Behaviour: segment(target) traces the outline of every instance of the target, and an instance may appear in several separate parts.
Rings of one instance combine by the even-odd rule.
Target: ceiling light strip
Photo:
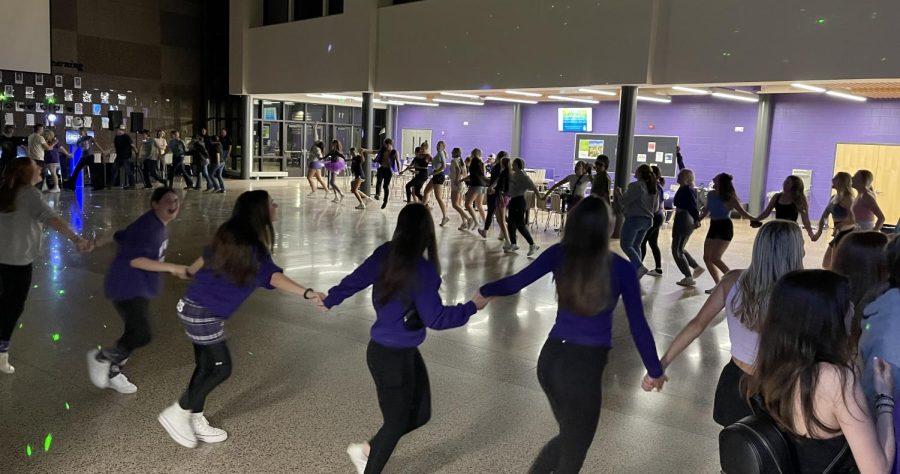
[[[666,97],[644,96],[638,95],[637,100],[652,102],[658,103],[671,104],[671,99]]]
[[[390,97],[395,98],[415,100],[419,100],[423,101],[428,100],[426,97],[420,96],[400,94],[390,93],[379,93],[380,96],[385,97]]]
[[[464,100],[450,99],[435,98],[431,100],[435,101],[433,102],[446,103],[465,105],[482,106],[485,104],[483,102],[467,101]]]
[[[522,91],[510,90],[506,90],[505,93],[513,95],[516,95],[530,97],[542,97],[542,94],[532,92]]]
[[[718,92],[713,92],[711,95],[714,97],[725,99],[745,102],[756,103],[758,102],[758,97],[750,97],[737,95],[733,95],[728,93]]]
[[[404,105],[428,106],[431,107],[438,107],[439,105],[438,103],[424,102],[419,102],[405,101]]]
[[[682,92],[694,94],[707,95],[711,94],[709,90],[695,88],[682,86],[673,86],[672,89]]]
[[[500,97],[487,96],[482,100],[489,101],[496,101],[514,103],[527,104],[531,104],[533,105],[538,103],[537,101],[529,100]]]
[[[865,102],[868,98],[860,96],[842,92],[832,90],[828,90],[824,94],[834,97],[860,102]]]
[[[599,95],[610,96],[615,96],[619,94],[615,91],[598,89],[586,88],[579,88],[578,91],[580,92]]]
[[[548,98],[555,100],[569,102],[583,103],[592,104],[599,104],[599,101],[588,98],[573,97],[563,96],[549,95]]]
[[[792,83],[791,86],[795,88],[802,89],[807,91],[819,93],[823,93],[827,91],[825,88],[810,85],[799,83]]]
[[[460,93],[450,92],[440,92],[439,94],[444,96],[464,98],[473,99],[481,99],[481,97],[477,95]]]

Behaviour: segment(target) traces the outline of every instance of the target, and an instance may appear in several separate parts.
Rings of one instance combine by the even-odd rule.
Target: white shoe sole
[[[98,388],[103,389],[109,388],[109,364],[102,363],[96,360],[96,356],[99,351],[95,349],[88,352],[87,359],[89,377],[93,385]],[[91,369],[96,365],[104,365],[106,369],[102,375],[99,372]]]
[[[214,436],[202,435],[195,433],[198,441],[209,444],[213,444],[217,443],[224,442],[228,437],[227,433],[218,436]]]
[[[185,437],[176,431],[162,412],[158,417],[159,422],[167,432],[171,439],[180,445],[189,448],[196,448],[197,442]]]
[[[364,455],[362,451],[362,447],[356,444],[352,444],[346,449],[346,453],[347,453],[358,474],[363,474],[365,471],[367,463],[367,459],[364,459]]]

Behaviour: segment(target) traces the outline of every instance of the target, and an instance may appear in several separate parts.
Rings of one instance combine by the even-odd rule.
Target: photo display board
[[[664,177],[675,177],[677,173],[677,162],[676,155],[678,143],[678,136],[661,136],[635,135],[634,140],[634,147],[630,161],[632,174],[641,164],[655,165],[659,167]],[[597,155],[604,154],[610,157],[610,163],[609,172],[615,172],[615,157],[618,140],[617,134],[576,134],[574,161],[585,161],[593,165]]]

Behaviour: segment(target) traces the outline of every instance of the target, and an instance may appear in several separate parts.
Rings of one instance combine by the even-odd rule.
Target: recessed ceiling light
[[[579,88],[578,91],[580,92],[608,96],[616,96],[617,92],[609,90],[596,89],[586,88]]]
[[[592,104],[599,104],[599,101],[591,99],[592,98],[574,97],[563,96],[550,95],[548,98],[560,101],[574,102]]]
[[[688,93],[695,94],[708,95],[712,93],[708,90],[681,86],[673,86],[672,89],[675,90]]]
[[[539,102],[531,100],[517,99],[502,97],[486,96],[483,100],[490,101],[497,101],[514,103],[527,104],[536,104]]]
[[[471,94],[467,94],[450,92],[440,92],[440,95],[455,97],[474,99],[480,99],[480,96]]]
[[[423,101],[428,99],[422,96],[409,95],[389,93],[380,93],[381,96],[386,97],[390,97],[404,99],[417,100],[421,100]]]
[[[432,101],[442,103],[450,103],[455,104],[466,105],[483,106],[484,104],[483,102],[467,101],[463,100],[451,99],[433,98]]]
[[[542,94],[532,92],[522,91],[510,90],[506,90],[505,93],[513,95],[516,95],[530,97],[542,97]]]

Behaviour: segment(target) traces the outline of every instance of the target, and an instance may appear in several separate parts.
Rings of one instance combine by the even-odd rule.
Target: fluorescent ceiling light
[[[617,92],[609,90],[605,90],[586,88],[579,88],[578,91],[580,92],[608,96],[616,96]]]
[[[681,86],[673,86],[672,89],[675,90],[688,93],[695,94],[709,95],[711,92],[707,90],[703,89],[694,88]]]
[[[517,95],[529,97],[542,97],[542,94],[524,91],[506,90],[505,93],[513,95]]]
[[[397,106],[405,105],[405,103],[403,102],[392,100],[373,99],[373,102],[376,103],[391,105],[399,105]]]
[[[850,94],[837,91],[830,90],[826,92],[827,95],[839,98],[856,101],[861,102],[865,102],[867,99],[861,96]]]
[[[549,95],[548,98],[560,101],[573,102],[592,104],[599,104],[599,101],[588,98],[573,97],[563,96]]]
[[[462,100],[450,99],[434,98],[432,101],[442,103],[448,103],[466,105],[482,106],[485,104],[482,102],[468,101]]]
[[[537,101],[520,99],[507,98],[503,97],[498,97],[486,96],[483,100],[490,101],[497,101],[514,103],[527,104],[537,104]]]
[[[474,99],[480,99],[480,96],[471,94],[456,93],[448,92],[440,92],[440,95],[455,97]]]
[[[361,101],[362,99],[349,96],[342,95],[336,94],[323,93],[321,94],[306,94],[311,97],[330,99],[335,100],[350,100]]]
[[[739,101],[746,102],[750,102],[754,103],[758,102],[758,97],[748,97],[720,92],[713,92],[712,96],[720,98]]]
[[[666,97],[654,96],[644,96],[638,95],[637,100],[667,104],[671,103],[671,99]]]
[[[406,100],[405,105],[413,105],[422,106],[437,107],[440,105],[436,103],[422,102],[413,102],[407,101]]]
[[[821,93],[826,92],[826,89],[820,87],[799,83],[792,83],[791,86],[795,88],[801,89],[813,92]]]
[[[386,97],[390,97],[404,99],[417,100],[421,100],[423,101],[428,99],[422,96],[406,95],[402,94],[384,93],[380,93],[381,96]]]

